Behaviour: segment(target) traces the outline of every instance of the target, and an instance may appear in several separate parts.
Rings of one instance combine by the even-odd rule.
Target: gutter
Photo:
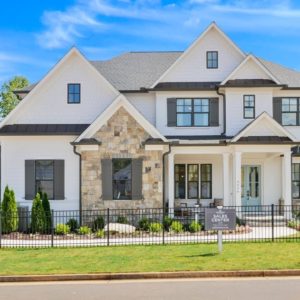
[[[82,195],[81,197],[82,191],[82,157],[80,153],[76,151],[76,145],[73,145],[73,151],[75,155],[79,156],[79,221],[80,227],[82,224]],[[71,144],[72,146],[72,143]]]
[[[223,93],[219,92],[219,87],[217,87],[216,90],[217,94],[223,97],[223,133],[222,131],[221,135],[226,135],[226,97],[225,93]]]
[[[163,196],[163,208],[165,208],[165,187],[166,189],[165,184],[165,176],[166,178],[165,174],[166,176],[165,171],[165,157],[170,154],[171,150],[171,146],[169,143],[168,147],[169,145],[169,150],[163,154],[163,172],[162,176],[163,186],[163,192],[162,190]]]

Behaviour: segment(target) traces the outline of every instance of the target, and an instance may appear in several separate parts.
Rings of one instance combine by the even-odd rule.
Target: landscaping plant
[[[55,233],[58,235],[65,235],[70,233],[70,226],[66,224],[57,224],[55,229]]]
[[[81,235],[86,235],[91,234],[91,228],[90,228],[87,226],[81,226],[78,230],[78,234]]]
[[[171,225],[173,221],[173,219],[167,216],[165,216],[163,220],[163,224],[164,228],[165,231],[169,231]]]
[[[153,223],[150,223],[149,227],[149,231],[153,233],[157,233],[162,231],[162,226],[161,224],[156,222],[151,222]]]
[[[176,233],[184,232],[183,231],[183,224],[179,221],[173,221],[171,224],[170,228],[171,230],[172,231]]]
[[[117,223],[124,224],[128,224],[128,221],[126,217],[124,216],[118,216],[117,219]]]
[[[105,224],[103,216],[99,216],[94,220],[93,225],[93,231],[95,231],[95,232],[99,230],[99,229],[103,229]]]
[[[18,223],[19,221],[18,216],[17,203],[16,205],[15,195],[12,189],[11,191],[7,185],[4,192],[4,194],[2,204],[2,232],[5,233],[10,233],[16,231],[18,228]]]
[[[36,196],[33,201],[31,212],[31,229],[33,233],[41,233],[45,231],[45,223],[46,219],[44,210],[40,196],[39,192],[38,194],[37,192]]]
[[[100,229],[96,231],[95,236],[95,237],[100,238],[104,238],[105,234],[103,229]]]
[[[192,221],[190,225],[189,226],[189,230],[191,233],[195,233],[201,231],[202,227],[202,225],[195,221]]]
[[[70,218],[66,224],[67,225],[70,227],[70,231],[73,232],[75,232],[78,228],[78,223],[76,219],[72,218]]]
[[[45,216],[45,231],[49,233],[51,230],[51,211],[50,204],[49,202],[47,193],[40,193],[40,196],[42,200],[42,205],[44,210]]]
[[[141,230],[145,231],[149,231],[150,224],[150,220],[148,218],[144,217],[143,218],[139,220],[138,227]]]

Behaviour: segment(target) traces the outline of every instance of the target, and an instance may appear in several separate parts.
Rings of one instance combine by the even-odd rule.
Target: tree
[[[7,185],[4,192],[4,194],[2,204],[2,231],[5,233],[10,233],[16,231],[18,228],[18,213],[17,206],[14,193],[12,189],[11,191]]]
[[[45,229],[48,233],[51,229],[51,213],[50,204],[49,202],[47,193],[41,193],[42,201],[42,205],[44,210],[45,216]]]
[[[21,98],[14,93],[15,90],[21,89],[29,85],[29,81],[25,77],[21,76],[16,76],[9,80],[10,81],[4,83],[2,86],[0,94],[0,116],[4,118],[6,116],[14,109],[19,102],[20,102]]]
[[[31,212],[31,228],[33,233],[40,233],[44,232],[45,228],[45,214],[41,199],[39,193],[37,193],[36,196],[33,201]]]

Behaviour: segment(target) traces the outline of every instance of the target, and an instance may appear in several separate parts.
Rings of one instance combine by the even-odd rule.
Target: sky
[[[65,55],[72,46],[76,46],[89,60],[104,60],[128,51],[147,51],[184,50],[192,43],[211,22],[215,21],[228,36],[244,51],[300,71],[300,0],[188,0],[184,1],[172,0],[28,0],[16,0],[14,1],[1,1],[0,12],[0,85],[16,75],[22,75],[28,78],[31,83],[40,80],[59,59]]]

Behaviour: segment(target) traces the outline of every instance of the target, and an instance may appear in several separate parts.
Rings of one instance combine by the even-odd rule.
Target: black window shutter
[[[273,100],[273,117],[278,123],[282,124],[282,99],[278,97],[274,97]]]
[[[142,195],[142,177],[143,163],[142,159],[133,159],[132,162],[132,200],[140,200],[143,198]]]
[[[113,181],[112,168],[112,160],[110,159],[102,159],[101,162],[101,169],[102,177],[101,175],[102,181],[102,196],[103,200],[112,200],[113,198],[113,186],[112,179]]]
[[[209,102],[209,107],[210,111],[209,116],[209,126],[215,127],[219,126],[219,99],[217,98],[211,98]]]
[[[33,160],[25,160],[25,199],[28,200],[33,200],[35,196],[35,161]]]
[[[54,199],[57,200],[64,200],[65,198],[65,175],[64,164],[64,160],[54,160]]]
[[[167,101],[167,115],[168,121],[167,123],[168,127],[175,127],[177,124],[176,107],[177,99],[175,98],[168,98]]]

